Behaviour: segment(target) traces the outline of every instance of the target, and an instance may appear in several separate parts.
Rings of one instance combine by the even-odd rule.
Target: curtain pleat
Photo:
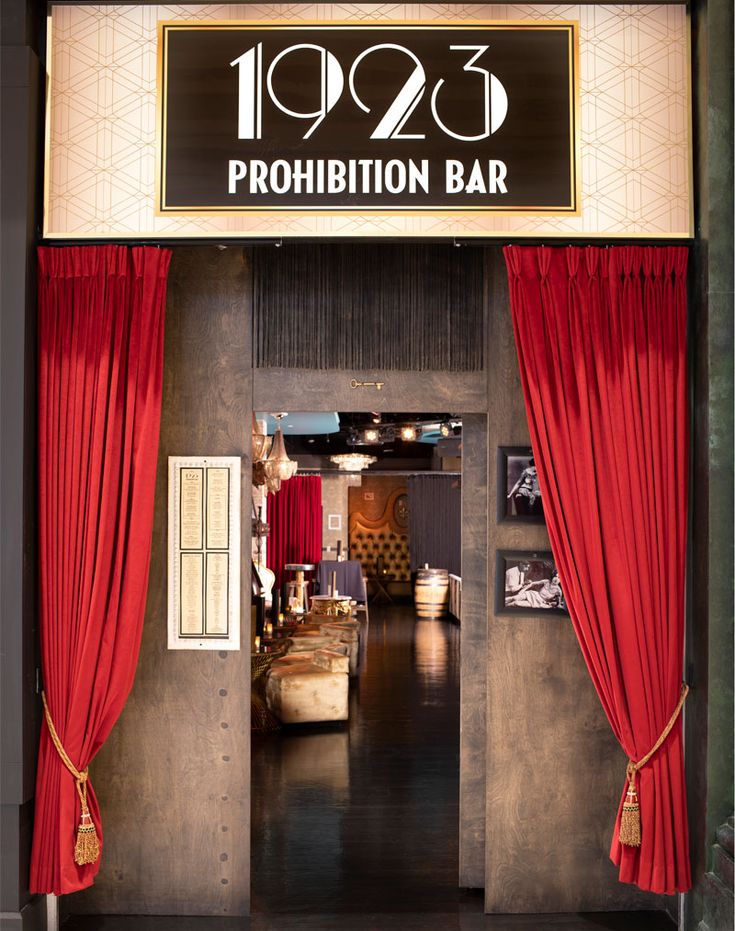
[[[553,553],[584,658],[612,729],[629,759],[638,761],[651,750],[678,704],[682,679],[688,467],[688,408],[686,342],[686,248],[676,247],[555,248],[510,246],[504,249],[508,271],[512,314],[527,414]],[[690,888],[690,873],[681,722],[680,716],[662,747],[637,775],[643,837],[640,847],[623,846],[618,839],[622,798],[610,852],[622,880],[655,892],[670,894]]]
[[[268,515],[270,534],[267,550],[268,567],[275,573],[275,586],[280,587],[284,581],[284,565],[289,564],[318,564],[322,557],[322,501],[320,476],[297,476],[283,482],[280,490],[269,496],[268,505]]]
[[[165,297],[170,251],[144,247],[91,247],[39,248],[38,368],[40,629],[43,683],[51,715],[63,746],[78,770],[84,770],[103,744],[118,717],[132,687],[140,644],[148,578],[161,401]],[[67,894],[91,885],[100,863],[78,866],[74,860],[74,844],[80,809],[74,778],[63,765],[44,724],[40,741],[30,892]],[[89,809],[102,843],[99,806],[90,783],[88,790]]]
[[[443,568],[456,575],[461,574],[461,492],[459,478],[455,475],[413,475],[408,478],[410,567],[413,572],[427,564],[433,568]]]
[[[254,293],[253,339],[255,367],[427,371],[479,371],[484,367],[483,250],[459,249],[444,245],[389,244],[285,244],[278,251],[256,250],[253,257]]]

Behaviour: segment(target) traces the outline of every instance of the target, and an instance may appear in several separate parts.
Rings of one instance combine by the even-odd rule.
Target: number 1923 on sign
[[[163,178],[168,200],[192,198],[194,203],[250,204],[287,199],[296,206],[391,204],[471,203],[474,207],[513,204],[573,207],[574,169],[574,31],[569,24],[522,26],[337,26],[199,25],[186,27],[173,25],[163,39]]]

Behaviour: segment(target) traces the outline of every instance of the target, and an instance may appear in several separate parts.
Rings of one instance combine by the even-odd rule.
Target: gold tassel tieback
[[[640,808],[636,787],[636,774],[654,755],[664,743],[675,723],[680,713],[689,690],[687,683],[682,683],[679,701],[667,724],[652,749],[637,763],[629,759],[626,770],[627,790],[622,809],[619,832],[619,840],[622,845],[638,847],[641,845],[641,831]]]
[[[46,722],[52,741],[63,763],[76,781],[76,787],[81,803],[81,813],[80,822],[78,826],[74,854],[75,863],[80,866],[95,863],[99,857],[100,851],[99,841],[94,823],[90,814],[87,802],[88,769],[77,770],[62,745],[52,719],[44,692],[41,693]]]
[[[640,809],[635,784],[635,767],[629,762],[626,773],[628,780],[628,786],[622,810],[619,834],[619,839],[622,844],[629,846],[640,846],[641,840]]]

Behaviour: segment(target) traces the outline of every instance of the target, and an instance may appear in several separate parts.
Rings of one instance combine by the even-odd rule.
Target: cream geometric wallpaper
[[[49,238],[296,237],[330,236],[531,237],[686,237],[691,235],[689,56],[689,25],[684,5],[560,5],[539,7],[507,4],[253,4],[125,6],[52,6],[50,100],[47,135],[45,236]],[[320,215],[155,217],[157,22],[176,19],[203,20],[426,20],[577,20],[580,24],[581,173],[581,215],[576,217],[511,217],[492,214],[466,216],[374,215],[358,217]]]

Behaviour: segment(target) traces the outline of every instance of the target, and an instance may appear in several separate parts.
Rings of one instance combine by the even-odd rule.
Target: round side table
[[[284,569],[295,573],[295,580],[287,582],[287,595],[286,604],[290,610],[295,606],[301,606],[304,614],[308,613],[309,608],[308,589],[308,582],[304,579],[305,572],[316,570],[316,564],[285,564]]]

